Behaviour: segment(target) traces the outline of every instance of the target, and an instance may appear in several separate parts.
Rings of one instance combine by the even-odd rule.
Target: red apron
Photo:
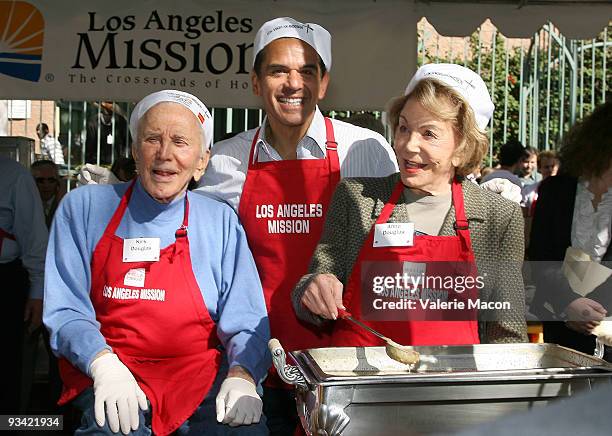
[[[415,301],[415,309],[402,311],[408,318],[402,321],[389,321],[389,312],[380,312],[383,316],[382,320],[366,320],[374,316],[363,312],[370,309],[366,288],[362,291],[361,283],[368,273],[363,267],[367,268],[371,265],[380,265],[397,269],[396,265],[402,266],[404,262],[427,263],[427,275],[436,274],[452,275],[458,272],[452,268],[461,269],[461,275],[475,277],[476,270],[467,221],[465,215],[461,184],[455,180],[452,184],[452,200],[455,207],[455,220],[456,236],[414,236],[414,246],[404,247],[373,247],[374,235],[374,224],[361,250],[343,295],[343,302],[349,312],[386,336],[401,344],[410,345],[455,345],[479,343],[478,328],[476,310],[462,311],[457,314],[461,320],[440,320],[451,312],[439,312],[442,316],[438,316],[420,307],[419,302]],[[333,346],[372,346],[383,345],[383,341],[346,320],[337,320],[335,324],[332,340]],[[403,191],[404,187],[400,180],[377,220],[376,224],[386,223]],[[473,288],[471,292],[463,292],[459,297],[460,301],[474,296]]]
[[[92,283],[90,295],[102,333],[107,343],[130,370],[151,403],[153,432],[162,436],[171,433],[190,417],[208,393],[217,374],[221,358],[215,324],[209,314],[191,267],[189,243],[187,235],[189,203],[186,194],[183,224],[176,232],[176,242],[160,251],[159,262],[122,262],[123,240],[115,235],[132,193],[135,181],[131,183],[94,251],[91,263]],[[63,404],[73,399],[83,390],[92,384],[92,380],[62,358],[59,365],[64,387],[59,403]],[[143,288],[124,285],[124,278],[129,271],[138,268],[144,268],[146,274]]]
[[[259,135],[259,129],[253,138],[249,159],[249,165],[239,207],[239,216],[246,232],[263,287],[272,336],[278,338],[287,351],[309,348],[324,347],[329,345],[331,329],[318,328],[298,320],[291,303],[291,292],[301,277],[306,274],[311,257],[322,233],[324,218],[334,190],[340,179],[340,168],[332,123],[325,117],[326,133],[326,159],[287,160],[270,162],[256,162],[256,146]],[[289,386],[283,384],[272,369],[265,385],[276,387]]]

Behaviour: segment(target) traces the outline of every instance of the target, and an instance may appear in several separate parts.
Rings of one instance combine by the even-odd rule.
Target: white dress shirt
[[[26,168],[20,164],[4,157],[0,157],[0,228],[15,236],[16,240],[4,239],[0,256],[0,263],[7,263],[20,258],[24,267],[29,272],[30,288],[30,298],[41,299],[43,295],[44,279],[44,268],[48,233],[41,199],[33,178]]]
[[[383,177],[398,172],[398,167],[394,152],[383,136],[370,130],[332,119],[340,166],[341,177]],[[252,129],[213,145],[211,159],[197,191],[204,194],[226,202],[238,211],[242,191],[246,176],[251,145],[257,129]],[[297,145],[297,159],[324,159],[326,155],[325,147],[326,133],[324,117],[317,107],[311,124],[306,134]],[[258,162],[278,161],[282,159],[276,150],[266,141],[265,134],[266,119],[262,124],[255,154]]]
[[[63,152],[61,143],[49,133],[41,139],[41,153],[44,158],[52,161],[58,165],[63,165],[65,164]]]
[[[597,212],[593,207],[592,200],[595,195],[588,190],[588,182],[580,179],[577,186],[572,225],[571,238],[572,246],[580,249],[591,256],[592,260],[600,262],[612,240],[612,187],[604,194],[597,208]]]

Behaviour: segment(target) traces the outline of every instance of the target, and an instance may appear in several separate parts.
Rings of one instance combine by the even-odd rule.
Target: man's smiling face
[[[321,69],[317,52],[308,44],[298,39],[292,38],[280,38],[267,45],[262,53],[264,57],[258,72],[253,72],[251,76],[254,94],[262,98],[264,108],[271,124],[278,124],[288,127],[302,127],[309,124],[312,119],[318,101],[324,98],[327,88],[329,77],[326,72],[321,78]]]

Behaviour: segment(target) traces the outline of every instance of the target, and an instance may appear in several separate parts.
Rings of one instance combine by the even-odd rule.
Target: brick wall
[[[36,139],[36,153],[40,153],[40,146],[38,138],[36,134],[36,126],[40,123],[46,123],[49,127],[50,133],[56,137],[59,135],[56,124],[55,119],[59,119],[59,110],[55,105],[55,101],[35,100],[30,101],[31,108],[29,118],[25,119],[8,119],[7,134],[10,136],[24,136]],[[9,108],[11,103],[9,102]]]

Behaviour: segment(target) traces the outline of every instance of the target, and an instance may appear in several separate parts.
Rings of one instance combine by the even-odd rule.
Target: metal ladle
[[[386,342],[385,349],[386,353],[391,359],[407,365],[413,365],[419,362],[420,354],[411,347],[401,345],[388,338],[375,330],[352,317],[351,313],[339,308],[338,309],[338,314],[339,318],[347,320],[366,330]]]

